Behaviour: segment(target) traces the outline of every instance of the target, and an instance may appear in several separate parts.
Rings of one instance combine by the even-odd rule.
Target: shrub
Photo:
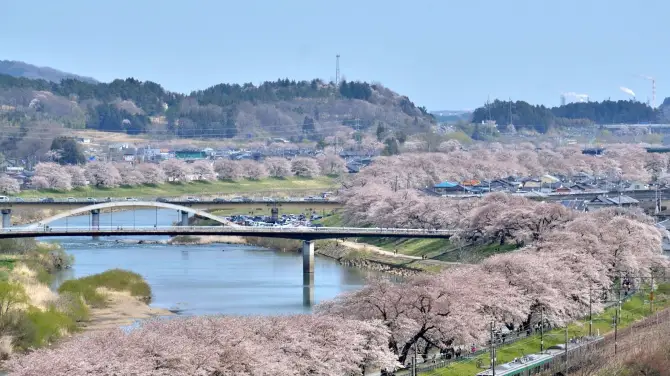
[[[83,298],[85,302],[93,307],[105,307],[105,296],[97,291],[98,288],[105,288],[117,291],[127,291],[133,296],[138,297],[147,302],[151,300],[151,288],[139,274],[119,269],[113,269],[102,273],[64,282],[58,290],[60,294],[68,292]]]

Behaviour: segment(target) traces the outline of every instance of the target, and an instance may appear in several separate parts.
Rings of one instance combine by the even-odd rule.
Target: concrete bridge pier
[[[190,214],[186,211],[182,211],[184,210],[180,211],[181,217],[180,226],[188,226],[188,214]]]
[[[100,209],[95,209],[90,211],[91,215],[91,229],[94,230],[99,230],[100,228]],[[93,240],[98,240],[100,236],[92,236]]]
[[[302,247],[303,265],[303,276],[313,275],[314,271],[314,242],[310,240],[305,240]]]
[[[302,247],[303,265],[303,305],[309,307],[313,306],[314,300],[314,245],[315,245],[314,241],[309,240],[305,240]]]
[[[10,228],[11,226],[11,209],[3,209],[0,211],[2,215],[2,228]]]
[[[314,303],[314,273],[303,274],[303,305],[306,307],[312,307]]]

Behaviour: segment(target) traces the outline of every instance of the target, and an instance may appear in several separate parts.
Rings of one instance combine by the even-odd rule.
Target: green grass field
[[[22,192],[16,196],[24,198],[32,198],[45,197],[62,198],[73,197],[77,198],[94,197],[175,197],[189,195],[197,196],[236,195],[254,194],[259,195],[286,195],[290,193],[298,195],[334,189],[336,185],[335,180],[330,177],[323,176],[311,179],[295,177],[282,179],[274,178],[259,180],[219,181],[197,181],[185,183],[169,183],[158,185],[126,186],[115,188],[106,188],[84,187],[78,188],[68,191],[42,190],[30,190]]]
[[[451,262],[465,262],[470,263],[480,261],[485,258],[498,253],[505,253],[518,248],[512,244],[500,245],[496,244],[476,245],[459,248],[458,244],[455,244],[448,239],[414,239],[374,238],[359,238],[357,242],[370,244],[391,252],[397,250],[399,253],[412,256],[425,256],[430,259]],[[344,225],[344,221],[340,213],[336,213],[326,217],[317,222],[329,227],[338,227]]]
[[[478,360],[485,366],[490,363],[489,354],[484,354],[474,358],[452,363],[446,367],[423,373],[419,375],[432,376],[472,376],[484,370],[476,366]],[[534,353],[538,353],[540,349],[540,335],[534,335],[505,346],[500,346],[497,350],[497,359],[499,364],[511,361],[515,358]],[[644,299],[648,297],[637,294],[622,304],[619,328],[622,329],[643,318],[651,315],[650,303]],[[616,314],[616,308],[612,307],[593,317],[593,333],[603,335],[613,331],[612,321]],[[659,285],[653,309],[660,310],[670,306],[669,285]],[[589,324],[587,319],[574,322],[568,326],[568,334],[569,338],[589,335]],[[565,342],[565,328],[550,331],[544,334],[544,342],[545,348]]]

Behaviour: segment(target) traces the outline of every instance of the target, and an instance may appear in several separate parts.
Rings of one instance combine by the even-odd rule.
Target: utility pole
[[[339,87],[340,71],[339,62],[340,56],[338,53],[336,56],[336,70],[335,83],[337,87]]]
[[[590,282],[589,287],[589,336],[592,336],[592,326],[593,322],[592,317],[592,285]]]
[[[565,376],[569,375],[568,374],[569,367],[568,358],[568,327],[566,324],[565,331]]]
[[[414,352],[412,368],[412,372],[413,376],[417,376],[417,361],[418,345],[416,342],[414,345]]]
[[[618,326],[620,318],[621,298],[621,290],[622,286],[621,273],[619,275],[619,280],[618,301],[617,305],[618,304],[616,312],[614,326],[615,324],[614,339],[614,352],[615,356],[616,356],[618,348]]]
[[[495,376],[495,364],[496,360],[494,336],[494,322],[491,322],[490,330],[490,334],[491,340],[490,338],[491,346],[491,359],[490,363],[491,363],[492,376]]]
[[[653,271],[651,271],[650,274],[650,311],[653,315],[654,309],[653,305],[654,303],[654,286]]]
[[[544,330],[544,308],[542,308],[541,311],[540,331],[541,336],[540,347],[540,351],[543,352],[544,350],[544,344],[543,340]]]

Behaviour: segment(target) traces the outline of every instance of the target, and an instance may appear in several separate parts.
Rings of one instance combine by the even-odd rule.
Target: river
[[[59,275],[53,287],[55,288],[65,280],[90,275],[114,268],[127,269],[141,274],[151,286],[153,294],[151,306],[175,310],[186,315],[220,314],[267,315],[311,312],[312,304],[326,299],[330,299],[343,292],[361,287],[367,279],[379,274],[343,266],[331,259],[317,256],[315,266],[313,297],[309,303],[305,301],[307,290],[303,288],[301,254],[277,252],[253,246],[220,244],[183,246],[154,244],[125,244],[116,242],[122,237],[111,237],[94,240],[90,237],[72,237],[43,240],[60,243],[67,252],[75,257],[74,267]],[[101,226],[167,226],[179,219],[175,210],[140,210],[109,213],[101,213]],[[51,226],[89,226],[90,216],[79,216],[54,222]],[[168,239],[165,237],[135,237],[131,239]]]

